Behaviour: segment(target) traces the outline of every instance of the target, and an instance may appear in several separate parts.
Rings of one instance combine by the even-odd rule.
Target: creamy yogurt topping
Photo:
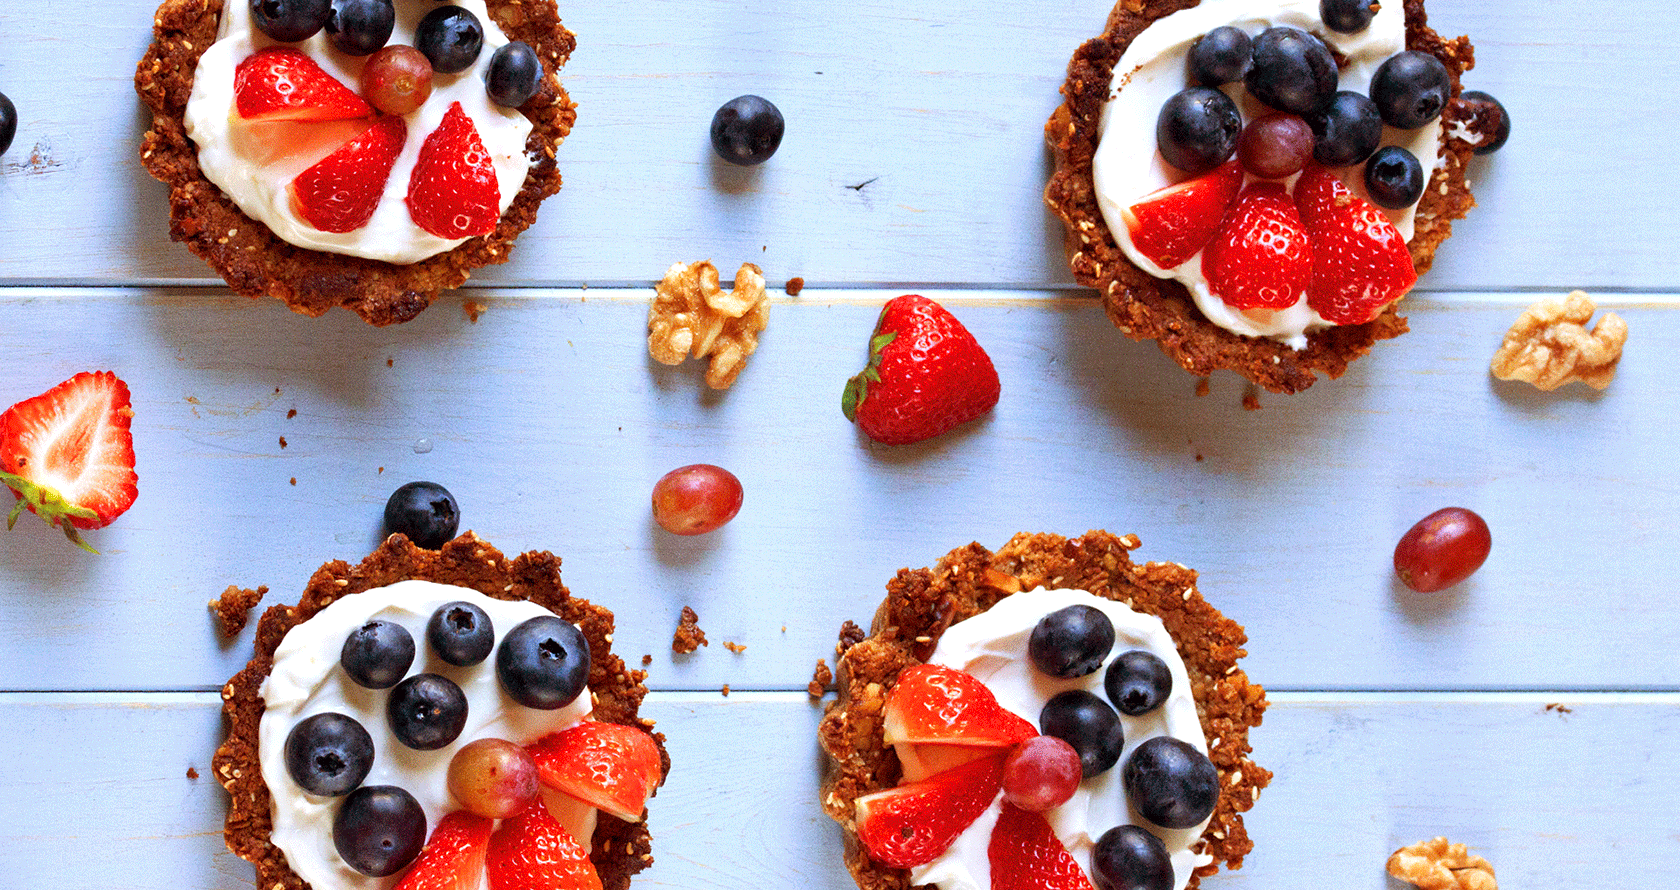
[[[200,169],[247,215],[263,223],[283,240],[300,247],[402,264],[417,262],[452,248],[468,239],[442,239],[414,225],[405,202],[411,174],[424,140],[438,127],[451,104],[458,101],[475,126],[495,169],[502,213],[506,212],[522,186],[530,165],[524,147],[532,125],[520,112],[495,105],[488,97],[484,81],[494,51],[510,41],[490,17],[484,0],[453,0],[476,16],[484,29],[484,46],[473,67],[456,74],[434,74],[432,95],[421,108],[405,116],[407,139],[390,175],[379,207],[365,227],[346,233],[327,233],[311,227],[294,211],[287,187],[294,177],[359,133],[366,121],[337,125],[243,122],[234,111],[234,68],[259,49],[278,44],[255,27],[245,0],[229,0],[224,6],[219,40],[205,51],[197,67],[185,117],[186,131],[197,146]],[[346,55],[331,47],[324,31],[294,45],[354,92],[366,58]],[[415,26],[436,3],[399,1],[391,44],[413,45]],[[306,133],[314,134],[286,153],[276,143],[297,140]]]
[[[1179,280],[1191,294],[1202,314],[1215,324],[1238,335],[1272,337],[1298,350],[1306,347],[1306,333],[1333,326],[1307,305],[1304,295],[1293,307],[1279,310],[1232,308],[1211,292],[1202,270],[1200,253],[1171,271],[1160,268],[1135,248],[1121,216],[1123,209],[1150,193],[1182,179],[1161,157],[1156,146],[1156,121],[1166,100],[1187,86],[1187,54],[1197,37],[1222,25],[1236,26],[1253,36],[1272,26],[1292,26],[1314,33],[1348,61],[1339,71],[1338,89],[1368,94],[1370,80],[1384,60],[1406,49],[1404,13],[1401,2],[1383,3],[1366,30],[1353,34],[1340,34],[1325,27],[1319,15],[1319,0],[1203,0],[1196,6],[1161,18],[1134,38],[1115,67],[1109,98],[1099,124],[1099,145],[1093,160],[1093,179],[1100,209],[1119,246],[1138,267],[1157,277]],[[1440,118],[1414,131],[1384,127],[1382,145],[1401,145],[1419,158],[1428,175],[1440,151]],[[1245,123],[1271,110],[1249,96],[1240,82],[1223,86],[1242,112]],[[1383,210],[1405,240],[1411,240],[1416,204],[1399,210]],[[1368,199],[1361,176],[1345,177],[1351,190]]]
[[[447,789],[447,766],[458,748],[478,738],[501,738],[524,744],[582,721],[591,711],[591,697],[587,692],[563,708],[547,711],[520,706],[503,694],[495,668],[496,650],[477,666],[459,667],[447,664],[430,651],[425,634],[427,621],[440,605],[462,600],[481,607],[490,617],[499,648],[506,632],[528,619],[554,613],[532,602],[495,600],[469,589],[412,579],[339,599],[288,632],[275,652],[273,668],[259,691],[267,707],[259,724],[259,757],[264,778],[273,799],[272,842],[283,851],[292,870],[314,887],[353,890],[387,890],[401,877],[366,877],[345,864],[334,847],[331,825],[342,798],[314,796],[298,788],[285,767],[284,743],[298,721],[318,713],[339,712],[359,720],[372,737],[376,757],[364,785],[397,785],[414,795],[426,813],[428,838],[444,814],[457,807]],[[394,738],[384,718],[388,690],[365,689],[352,682],[338,664],[344,640],[356,627],[376,618],[402,625],[416,640],[416,656],[408,674],[437,673],[459,684],[469,703],[467,722],[458,740],[439,750],[421,751],[408,748]]]
[[[1138,745],[1161,734],[1179,738],[1207,754],[1207,746],[1190,689],[1190,681],[1175,644],[1158,618],[1136,612],[1122,604],[1078,590],[1040,588],[1006,597],[984,613],[951,626],[942,636],[929,662],[964,671],[985,683],[1002,706],[1037,726],[1039,713],[1053,695],[1082,688],[1106,700],[1102,682],[1109,664],[1126,651],[1143,649],[1161,658],[1170,668],[1173,689],[1164,705],[1137,717],[1119,714],[1125,744],[1120,761],[1105,773],[1082,782],[1071,800],[1045,814],[1056,835],[1090,877],[1092,847],[1106,830],[1127,823],[1145,826],[1163,840],[1171,856],[1176,888],[1183,890],[1194,868],[1212,860],[1191,850],[1206,827],[1206,822],[1189,829],[1173,830],[1150,825],[1128,807],[1121,778],[1122,767]],[[1076,604],[1090,605],[1106,613],[1115,626],[1116,644],[1099,670],[1082,678],[1056,679],[1034,669],[1027,655],[1030,632],[1045,614]],[[990,837],[1001,812],[1002,794],[939,858],[911,870],[911,884],[937,884],[941,890],[990,890],[992,885],[988,852]]]

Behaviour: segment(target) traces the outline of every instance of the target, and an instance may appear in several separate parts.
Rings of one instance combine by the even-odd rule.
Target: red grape
[[[1082,778],[1082,769],[1079,755],[1069,743],[1055,736],[1040,735],[1021,743],[1007,758],[1004,765],[1003,788],[1005,800],[1017,807],[1032,812],[1043,812],[1068,801],[1077,789]]]
[[[420,108],[431,94],[433,71],[431,63],[426,56],[412,46],[393,44],[379,50],[367,59],[360,78],[361,93],[366,100],[377,109],[388,114],[406,115]]]
[[[448,789],[467,812],[488,818],[508,818],[523,810],[539,791],[538,771],[530,755],[520,745],[501,739],[485,738],[471,742],[458,750],[449,764],[447,776]]]
[[[652,492],[652,507],[655,520],[664,529],[678,535],[696,535],[713,531],[730,521],[740,510],[743,500],[743,489],[738,479],[730,472],[714,465],[696,464],[679,468],[668,473],[657,482]]]
[[[1237,152],[1239,160],[1246,171],[1256,176],[1267,178],[1283,178],[1301,170],[1313,155],[1315,137],[1310,127],[1302,118],[1287,114],[1271,114],[1252,121],[1243,131],[1239,139]]]
[[[1451,587],[1465,580],[1483,564],[1490,552],[1491,538],[1488,526],[1478,514],[1464,508],[1450,507],[1432,512],[1409,529],[1398,542],[1393,557],[1395,571],[1406,586],[1418,592],[1435,592]]]

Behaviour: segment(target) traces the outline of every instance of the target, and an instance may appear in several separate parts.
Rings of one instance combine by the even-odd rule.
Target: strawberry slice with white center
[[[884,738],[889,744],[926,743],[1009,748],[1039,733],[1031,723],[1001,706],[991,691],[981,681],[962,671],[936,665],[917,665],[902,671],[898,681],[888,696],[884,718]]]
[[[503,821],[491,836],[486,864],[490,890],[602,890],[602,883],[589,857],[587,842],[581,843],[550,815],[539,799],[517,816]]]
[[[1307,294],[1309,305],[1325,319],[1336,324],[1360,324],[1371,320],[1387,305],[1403,296],[1416,283],[1417,275],[1404,238],[1380,209],[1359,197],[1333,172],[1310,163],[1295,185],[1295,202],[1312,244],[1313,273]]]
[[[453,811],[442,818],[420,854],[396,886],[394,890],[476,890],[482,883],[492,830],[491,820],[462,811]]]
[[[986,810],[1001,789],[1005,753],[1001,751],[995,756],[975,761],[926,779],[858,797],[854,804],[858,838],[873,859],[895,867],[908,868],[929,862],[944,852],[967,827]]]
[[[1044,815],[1022,810],[1006,802],[989,841],[988,854],[992,878],[991,890],[1092,890],[1092,883],[1054,833]]]
[[[1305,292],[1312,277],[1312,247],[1295,205],[1280,183],[1257,182],[1246,187],[1225,216],[1202,254],[1203,272],[1213,293],[1236,309],[1285,309],[1295,304]]]
[[[426,137],[411,177],[406,201],[413,221],[422,229],[440,238],[455,239],[487,234],[495,229],[500,213],[500,193],[492,161],[475,126],[458,101],[450,106],[438,128]]]
[[[383,115],[359,135],[295,177],[288,187],[295,211],[310,225],[323,232],[346,233],[365,226],[378,207],[393,166],[403,148],[407,130],[403,117]]]
[[[1146,196],[1121,212],[1134,247],[1163,270],[1169,270],[1186,262],[1208,243],[1241,188],[1244,176],[1240,163],[1234,160],[1200,177],[1165,187]]]
[[[236,67],[234,91],[235,109],[239,118],[248,121],[331,121],[370,117],[374,114],[372,107],[353,91],[324,70],[306,54],[292,47],[272,46],[261,50],[244,60]]]
[[[62,529],[72,542],[94,553],[75,530],[103,528],[131,506],[138,494],[131,426],[133,413],[128,387],[110,371],[80,373],[43,394],[15,404],[0,415],[0,479],[19,499],[8,517],[8,529],[25,508]]]
[[[638,821],[643,813],[645,802],[661,779],[661,758],[657,745],[646,732],[619,724],[590,721],[539,739],[526,749],[537,765],[539,780],[545,786],[572,796],[628,822]]]

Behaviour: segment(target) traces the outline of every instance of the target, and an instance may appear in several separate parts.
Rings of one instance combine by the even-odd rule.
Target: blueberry
[[[1071,690],[1057,694],[1046,703],[1040,714],[1040,727],[1043,734],[1057,737],[1069,743],[1079,755],[1083,778],[1090,778],[1109,770],[1118,761],[1123,749],[1123,736],[1120,722],[1116,712],[1098,697],[1084,690]]]
[[[1365,95],[1349,91],[1336,92],[1330,104],[1323,112],[1305,118],[1316,136],[1313,158],[1326,167],[1343,167],[1363,162],[1379,147],[1382,135],[1382,121],[1375,104]]]
[[[492,650],[495,640],[493,625],[488,615],[478,606],[465,602],[451,602],[437,609],[428,621],[427,638],[431,647],[443,661],[456,666],[471,666],[482,662]]]
[[[528,707],[546,710],[561,708],[573,701],[584,689],[587,682],[591,659],[589,644],[577,627],[556,616],[540,616],[521,623],[506,634],[497,653],[497,672],[505,691],[516,701]]]
[[[387,720],[393,735],[405,746],[419,750],[437,750],[458,738],[464,727],[468,712],[468,703],[460,687],[451,680],[436,674],[418,674],[405,680],[393,689],[387,701]]]
[[[1368,27],[1375,15],[1373,0],[1320,0],[1320,15],[1326,26],[1333,31],[1349,34],[1357,33]]]
[[[426,15],[417,26],[414,46],[427,56],[436,73],[449,74],[461,72],[472,66],[481,52],[484,34],[482,26],[474,13],[457,6],[449,5],[434,10]]]
[[[253,22],[264,34],[277,41],[291,43],[302,41],[315,34],[326,24],[331,12],[331,0],[250,0],[249,5]]]
[[[9,148],[15,136],[18,122],[16,109],[11,100],[4,95],[0,93],[0,155],[4,154]]]
[[[341,652],[340,664],[352,681],[363,687],[373,689],[388,689],[397,684],[407,672],[413,661],[416,651],[414,640],[405,628],[392,622],[381,620],[370,620],[346,636]]]
[[[284,748],[286,769],[296,784],[310,794],[329,797],[345,795],[360,786],[372,767],[375,754],[371,736],[361,724],[349,716],[330,712],[316,714],[299,722],[288,734]]]
[[[1097,890],[1171,890],[1175,884],[1170,856],[1163,842],[1147,830],[1138,826],[1126,824],[1110,828],[1097,841],[1092,852],[1092,868]]]
[[[330,14],[325,24],[328,41],[340,52],[354,56],[367,56],[385,47],[392,33],[395,21],[395,11],[391,0],[332,0]]]
[[[432,482],[418,481],[403,485],[391,495],[383,511],[386,534],[403,533],[417,546],[426,549],[437,549],[454,537],[459,523],[459,510],[454,497],[442,486]]]
[[[1511,118],[1504,106],[1493,95],[1480,91],[1464,91],[1460,97],[1469,111],[1468,124],[1473,131],[1484,133],[1491,129],[1493,133],[1491,140],[1481,142],[1474,148],[1474,154],[1483,155],[1491,153],[1503,146],[1509,137],[1511,129]],[[0,122],[0,152],[2,154],[10,132],[4,129],[4,124]],[[0,110],[10,106],[0,105]]]
[[[1177,93],[1165,102],[1157,121],[1157,144],[1165,160],[1174,167],[1192,175],[1207,172],[1228,160],[1235,151],[1242,128],[1241,116],[1234,101],[1219,90],[1206,87],[1191,87]]]
[[[744,95],[728,101],[715,112],[710,128],[710,138],[715,151],[723,160],[736,165],[751,166],[763,163],[775,153],[784,135],[785,123],[781,113],[774,104],[756,95]]]
[[[1187,54],[1191,80],[1203,86],[1215,87],[1242,79],[1251,65],[1251,39],[1247,33],[1233,26],[1221,26],[1198,37]]]
[[[1390,57],[1379,66],[1371,81],[1369,92],[1385,124],[1401,129],[1416,129],[1436,119],[1441,113],[1450,97],[1450,76],[1442,62],[1431,54],[1408,49]]]
[[[1305,117],[1321,111],[1330,103],[1337,89],[1338,71],[1333,55],[1323,41],[1308,32],[1293,27],[1279,26],[1264,31],[1253,40],[1252,66],[1244,78],[1247,88],[1254,97],[1274,108]]]
[[[340,857],[355,870],[367,876],[382,877],[393,875],[405,868],[418,856],[425,842],[426,819],[423,809],[410,793],[396,786],[382,785],[360,787],[343,802],[333,820],[333,840]]]
[[[1129,716],[1139,716],[1155,709],[1165,702],[1172,689],[1172,678],[1169,667],[1161,658],[1145,650],[1132,650],[1121,654],[1110,664],[1104,679],[1105,689],[1110,700],[1120,712]]]
[[[1425,183],[1424,173],[1419,159],[1406,149],[1398,146],[1387,146],[1374,153],[1365,165],[1364,180],[1367,191],[1374,203],[1389,209],[1400,209],[1410,206],[1421,197]]]
[[[1132,752],[1122,770],[1122,781],[1129,802],[1145,819],[1166,828],[1191,828],[1208,818],[1217,802],[1219,791],[1217,770],[1208,758],[1188,743],[1168,736],[1158,736],[1145,741]]]
[[[486,89],[492,101],[503,107],[516,108],[522,105],[538,91],[543,69],[535,51],[527,44],[521,41],[514,41],[497,49],[493,55],[487,74]]]
[[[1066,679],[1084,676],[1097,671],[1113,646],[1116,637],[1113,623],[1105,613],[1089,605],[1078,604],[1060,609],[1044,616],[1035,626],[1029,638],[1029,656],[1036,667],[1049,676]]]

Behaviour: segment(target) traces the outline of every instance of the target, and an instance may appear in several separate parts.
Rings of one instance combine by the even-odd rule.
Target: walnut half
[[[757,346],[758,335],[767,325],[768,303],[762,271],[754,264],[742,264],[730,292],[722,291],[717,268],[708,260],[689,264],[675,263],[656,286],[656,294],[649,311],[649,353],[655,360],[670,365],[680,364],[686,357],[711,358],[705,380],[712,389],[729,389]]]
[[[1482,857],[1469,855],[1465,844],[1452,844],[1443,836],[1396,850],[1387,860],[1387,872],[1392,876],[1415,885],[1423,890],[1498,890],[1492,866]]]
[[[1628,333],[1627,324],[1614,313],[1606,312],[1589,332],[1585,326],[1596,310],[1596,304],[1583,291],[1574,291],[1565,297],[1544,299],[1527,309],[1510,329],[1492,360],[1490,370],[1501,380],[1524,380],[1545,391],[1551,391],[1578,379],[1599,390],[1606,388],[1614,376]]]

